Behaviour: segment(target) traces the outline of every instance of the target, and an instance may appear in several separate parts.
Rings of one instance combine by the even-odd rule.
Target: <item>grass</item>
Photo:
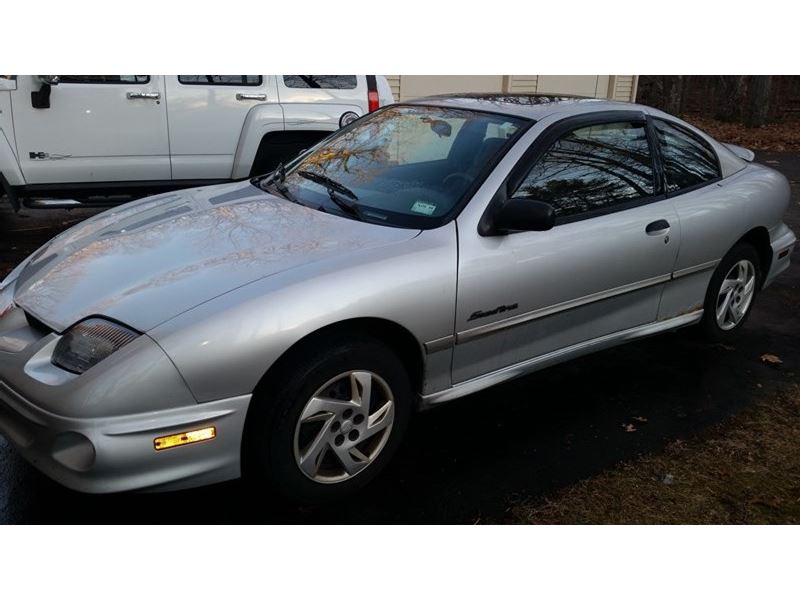
[[[799,524],[800,518],[800,387],[794,386],[758,400],[753,406],[723,423],[689,440],[672,442],[663,452],[647,456],[562,490],[555,497],[515,504],[510,511],[513,522],[537,524],[635,524]]]

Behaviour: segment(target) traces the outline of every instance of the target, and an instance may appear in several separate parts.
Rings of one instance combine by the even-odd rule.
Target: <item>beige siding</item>
[[[503,88],[503,75],[482,76],[478,75],[474,76],[426,75],[401,75],[400,80],[400,88],[396,98],[400,101],[404,101],[431,95],[465,92],[500,92]]]
[[[526,94],[538,93],[545,94],[570,94],[627,101],[634,101],[638,76],[626,75],[570,75],[566,76],[538,75],[459,76],[390,75],[387,77],[396,101],[404,101],[429,95],[464,92],[500,92]]]
[[[593,97],[599,97],[603,98],[607,97],[610,76],[606,75],[571,75],[567,76],[539,75],[537,89],[538,93],[553,94],[566,94]]]
[[[529,94],[537,93],[538,75],[509,75],[504,77],[504,87],[503,91],[510,93]]]
[[[629,75],[617,75],[611,77],[609,84],[608,97],[615,100],[622,101],[631,102],[635,100],[636,85],[637,81],[637,76]]]
[[[396,101],[398,101],[400,97],[401,77],[400,75],[385,75],[386,78],[390,86],[393,95]]]

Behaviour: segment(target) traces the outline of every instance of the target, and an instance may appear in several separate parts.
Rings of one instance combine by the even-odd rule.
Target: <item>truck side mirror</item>
[[[50,95],[52,85],[57,85],[61,79],[56,75],[38,75],[37,78],[41,83],[40,90],[31,92],[31,102],[33,108],[42,109],[50,108]]]
[[[43,85],[57,85],[60,81],[60,76],[56,75],[38,75],[37,78]]]

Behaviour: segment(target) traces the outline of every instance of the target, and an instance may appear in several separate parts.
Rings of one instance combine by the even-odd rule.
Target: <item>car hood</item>
[[[143,332],[212,298],[256,280],[310,262],[407,240],[417,236],[420,231],[388,227],[360,222],[302,206],[264,192],[247,182],[188,190],[144,199],[100,214],[62,233],[35,253],[16,277],[14,303],[59,332],[90,315],[104,315]]]

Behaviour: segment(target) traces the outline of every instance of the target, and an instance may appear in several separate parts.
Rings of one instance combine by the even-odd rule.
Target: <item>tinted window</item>
[[[714,151],[698,138],[684,129],[656,119],[654,121],[661,152],[665,172],[667,191],[672,192],[699,185],[716,179],[721,176],[718,160]]]
[[[610,123],[590,126],[571,131],[553,144],[539,159],[514,194],[516,198],[529,198],[546,202],[553,206],[557,217],[563,218],[612,207],[654,195],[654,174],[645,125],[641,123]]]
[[[89,83],[112,84],[137,84],[148,83],[150,79],[150,75],[59,75],[59,79],[61,83]]]
[[[292,88],[342,89],[354,89],[357,85],[357,79],[355,75],[283,75],[285,86]]]
[[[437,226],[449,216],[475,182],[481,179],[515,137],[525,121],[518,118],[458,109],[418,106],[396,106],[366,115],[351,125],[327,138],[288,166],[285,181],[289,197],[305,205],[351,217],[331,199],[331,193],[357,205],[365,220],[397,226],[428,228]]]
[[[179,75],[178,80],[181,84],[190,85],[218,85],[241,86],[259,86],[262,82],[262,77],[259,75]]]

